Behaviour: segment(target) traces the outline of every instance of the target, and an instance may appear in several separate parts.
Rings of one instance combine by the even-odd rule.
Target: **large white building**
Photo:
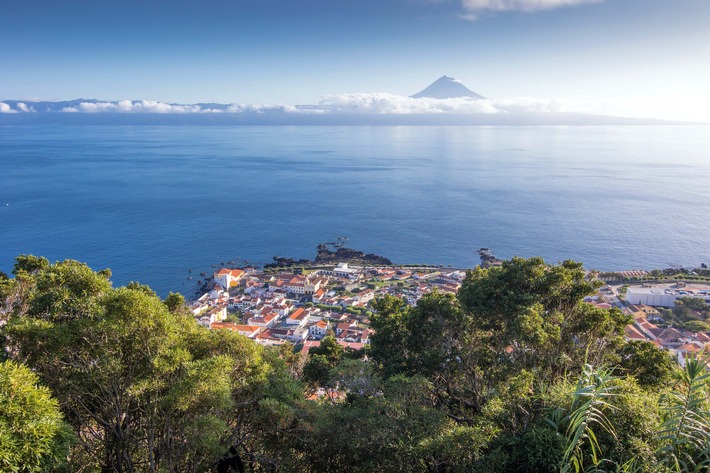
[[[630,286],[627,291],[626,296],[626,300],[631,304],[643,304],[651,306],[670,307],[674,307],[676,299],[686,297],[699,298],[703,299],[706,303],[710,304],[710,286],[691,285],[679,287],[675,284],[671,285],[641,286]]]

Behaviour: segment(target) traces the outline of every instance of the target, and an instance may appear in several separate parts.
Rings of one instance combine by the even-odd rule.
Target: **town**
[[[358,265],[342,262],[335,264],[288,268],[271,268],[263,270],[252,267],[233,269],[224,267],[215,271],[206,291],[189,304],[198,323],[212,329],[235,331],[266,347],[291,343],[305,352],[318,345],[327,333],[332,332],[339,344],[355,351],[367,346],[372,333],[368,318],[372,313],[371,301],[386,294],[404,299],[410,305],[415,305],[424,294],[434,291],[456,294],[466,274],[466,270],[440,266]],[[710,317],[710,284],[657,281],[650,283],[642,281],[649,272],[636,270],[616,273],[617,279],[642,279],[632,283],[621,281],[605,283],[595,295],[586,298],[585,302],[607,309],[617,307],[634,320],[624,329],[628,341],[647,341],[666,351],[683,367],[688,357],[710,348],[710,331],[705,320]],[[483,266],[496,266],[502,264],[486,248],[479,252]],[[599,277],[598,273],[590,273],[589,277]]]
[[[387,266],[369,267],[339,263],[333,266],[277,272],[258,270],[254,268],[234,269],[222,268],[214,272],[212,288],[191,303],[190,308],[199,323],[212,329],[223,329],[235,331],[265,346],[281,345],[288,342],[302,346],[305,351],[314,346],[331,330],[341,345],[356,350],[363,349],[369,342],[370,329],[368,316],[372,313],[369,303],[377,297],[387,294],[403,298],[412,306],[425,294],[434,290],[453,294],[457,292],[465,275],[464,270],[427,267]]]

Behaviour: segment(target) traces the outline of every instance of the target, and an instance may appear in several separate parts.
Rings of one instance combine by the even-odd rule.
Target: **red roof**
[[[234,331],[238,331],[239,329],[238,330],[239,325],[234,323],[224,322],[213,322],[209,325],[211,329],[225,329]]]
[[[637,328],[632,325],[627,325],[624,329],[626,335],[629,339],[636,340],[646,340],[646,338]]]
[[[237,278],[243,275],[244,271],[239,269],[235,269],[221,268],[217,273],[218,276],[230,275],[233,277]]]

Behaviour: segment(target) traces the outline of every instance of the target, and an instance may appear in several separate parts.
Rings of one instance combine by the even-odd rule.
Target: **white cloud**
[[[0,102],[0,113],[17,113],[17,111],[12,109],[9,105],[3,102]]]
[[[172,114],[201,113],[248,114],[278,113],[291,114],[357,114],[368,115],[391,114],[478,114],[536,112],[555,112],[568,111],[572,108],[568,103],[558,99],[539,99],[528,97],[508,99],[489,99],[455,98],[445,99],[423,98],[414,99],[406,96],[387,93],[345,93],[324,96],[317,105],[260,104],[230,104],[221,108],[203,108],[199,105],[168,104],[163,102],[149,101],[83,102],[77,105],[59,109],[64,113],[149,113]],[[0,103],[0,113],[18,113],[6,104]],[[25,110],[32,110],[29,106]]]
[[[584,4],[599,3],[605,0],[461,0],[464,9],[466,13],[462,16],[468,19],[476,19],[481,12],[494,12],[517,11],[530,12],[553,9],[570,6],[575,6]]]
[[[74,107],[66,107],[61,111],[68,112],[78,111],[90,113],[104,112],[125,113],[195,113],[203,111],[199,105],[179,105],[147,100],[135,101],[124,100],[115,102],[83,102],[79,104],[78,109]],[[212,109],[207,110],[212,111]]]
[[[276,112],[297,112],[298,108],[292,105],[280,104],[230,104],[226,111],[229,113],[253,113]]]
[[[27,113],[30,112],[34,112],[34,109],[26,104],[22,102],[18,102],[16,106],[17,106],[18,111]]]
[[[352,113],[375,114],[409,114],[416,113],[420,114],[439,113],[494,113],[499,112],[489,99],[477,100],[466,98],[439,99],[423,98],[415,99],[404,96],[386,93],[359,93],[357,94],[341,94],[325,96],[316,108],[326,113]]]
[[[487,99],[455,98],[445,99],[419,98],[415,99],[405,96],[383,93],[361,93],[359,94],[342,94],[325,96],[317,106],[310,107],[304,111],[326,113],[397,114],[447,114],[499,113],[544,112],[560,112],[569,110],[569,105],[558,99],[539,99],[528,97],[509,99]]]

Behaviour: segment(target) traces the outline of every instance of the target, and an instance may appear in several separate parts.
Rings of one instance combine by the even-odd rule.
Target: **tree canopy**
[[[425,295],[413,307],[398,297],[383,297],[373,302],[371,347],[360,352],[346,351],[331,332],[307,356],[292,347],[265,348],[230,330],[209,330],[197,324],[180,294],[170,293],[163,301],[149,287],[136,282],[114,289],[108,270],[96,272],[74,260],[50,263],[45,257],[18,256],[11,277],[0,277],[0,339],[6,361],[0,364],[0,471],[193,472],[226,471],[279,472],[338,472],[387,471],[470,472],[628,471],[653,472],[703,471],[710,463],[710,391],[704,355],[689,359],[683,370],[651,343],[624,342],[623,329],[631,320],[618,309],[601,309],[583,301],[600,285],[575,261],[548,266],[541,258],[515,258],[496,267],[468,271],[457,296],[435,291]]]

